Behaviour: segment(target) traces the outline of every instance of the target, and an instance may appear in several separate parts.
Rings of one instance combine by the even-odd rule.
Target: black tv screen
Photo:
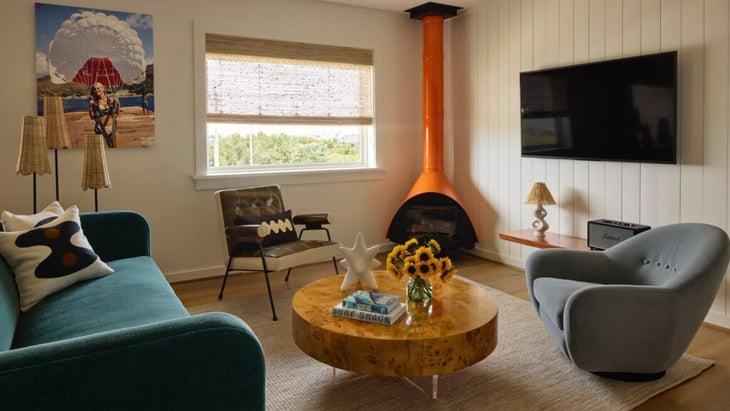
[[[521,145],[523,157],[567,158],[589,160],[621,161],[676,164],[677,145],[677,51],[520,73],[521,119]]]

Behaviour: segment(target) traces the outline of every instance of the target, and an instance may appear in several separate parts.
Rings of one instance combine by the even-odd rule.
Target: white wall
[[[113,188],[99,191],[100,210],[129,209],[142,213],[150,222],[153,235],[153,256],[171,280],[223,273],[223,266],[217,232],[212,190],[196,190],[192,177],[195,171],[193,24],[219,25],[235,33],[271,35],[290,40],[348,46],[352,44],[373,44],[375,48],[377,147],[379,165],[385,169],[380,180],[333,183],[282,183],[286,206],[298,212],[332,211],[338,220],[332,229],[334,239],[350,247],[361,230],[368,245],[388,243],[385,237],[390,219],[400,205],[421,168],[421,104],[420,23],[409,19],[407,14],[361,9],[307,0],[154,0],[128,0],[123,2],[104,0],[53,0],[54,4],[99,8],[152,14],[154,19],[155,104],[156,145],[148,149],[124,149],[106,150]],[[15,174],[21,122],[23,115],[34,115],[36,105],[34,0],[18,0],[0,3],[0,91],[0,209],[29,214],[32,210],[32,177]],[[66,207],[76,203],[82,211],[93,211],[93,191],[81,191],[82,150],[64,150],[59,153],[61,203]],[[39,209],[54,199],[53,176],[38,176]]]
[[[656,226],[679,222],[702,221],[727,229],[730,211],[728,171],[730,164],[728,132],[730,74],[728,70],[730,6],[726,0],[492,0],[450,21],[450,70],[452,109],[449,122],[456,140],[455,156],[471,160],[456,163],[454,182],[467,208],[475,222],[480,240],[476,252],[520,267],[532,249],[497,239],[499,232],[529,228],[532,220],[532,207],[522,204],[533,182],[545,180],[559,205],[548,207],[550,230],[585,238],[588,219],[607,218]],[[534,159],[520,159],[519,71],[671,50],[679,50],[679,165],[667,165]],[[727,276],[708,317],[713,322],[730,327],[730,281]]]

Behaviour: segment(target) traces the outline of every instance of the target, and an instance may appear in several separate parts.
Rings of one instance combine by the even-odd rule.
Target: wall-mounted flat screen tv
[[[521,120],[521,148],[523,157],[566,158],[589,160],[619,161],[675,164],[677,148],[677,51],[669,52],[533,71],[520,73]]]

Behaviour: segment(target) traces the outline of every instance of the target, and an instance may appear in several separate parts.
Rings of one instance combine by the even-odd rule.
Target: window
[[[205,34],[206,93],[207,174],[258,172],[265,170],[305,170],[335,168],[364,168],[374,164],[373,153],[372,76],[372,50]]]

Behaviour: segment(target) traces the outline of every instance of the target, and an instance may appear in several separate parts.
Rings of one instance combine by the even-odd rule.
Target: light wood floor
[[[636,410],[726,410],[730,401],[730,330],[708,325],[703,325],[688,349],[688,353],[715,361],[715,365],[695,378],[657,396],[640,406]],[[458,254],[453,261],[459,270],[458,274],[507,293],[519,298],[528,299],[524,275],[521,270],[506,266],[466,254]],[[171,284],[175,291],[186,307],[216,302],[222,277]],[[301,267],[294,269],[288,283],[284,281],[285,271],[274,273],[270,275],[273,292],[291,288],[298,288],[322,276],[323,272],[334,272],[331,262]],[[230,275],[223,299],[228,300],[266,293],[265,281],[261,273]],[[289,307],[276,307],[281,311]],[[377,259],[384,261],[384,254]]]

